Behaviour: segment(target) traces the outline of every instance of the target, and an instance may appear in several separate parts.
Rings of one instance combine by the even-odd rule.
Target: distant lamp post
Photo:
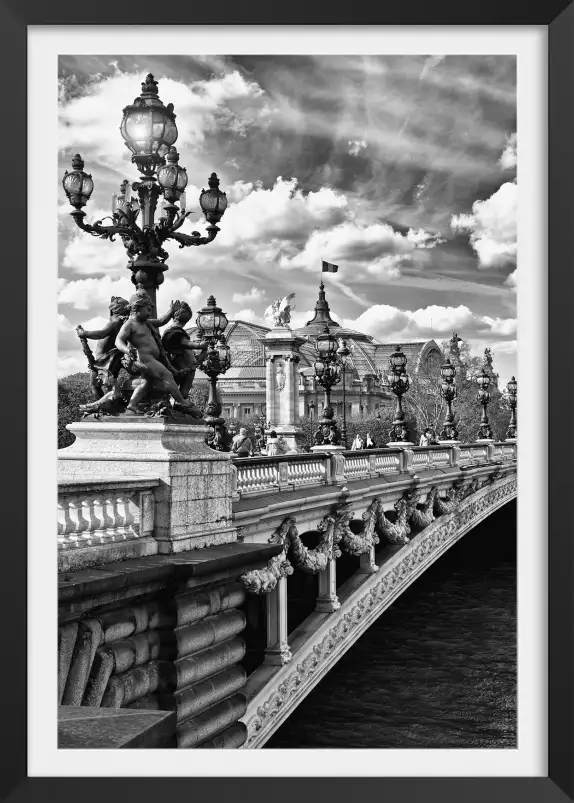
[[[168,254],[163,248],[165,240],[174,239],[181,247],[202,245],[212,242],[219,231],[217,224],[226,210],[228,198],[219,189],[219,180],[213,172],[208,181],[209,189],[201,191],[199,203],[208,223],[207,236],[203,237],[196,230],[189,235],[178,231],[190,213],[185,211],[185,191],[188,181],[186,170],[178,164],[179,156],[174,146],[178,136],[173,104],[164,105],[158,96],[158,82],[149,73],[142,85],[142,92],[133,102],[124,108],[120,132],[140,173],[140,180],[130,184],[126,181],[122,182],[119,195],[113,195],[112,202],[111,224],[104,226],[104,219],[89,224],[84,222],[85,214],[82,208],[89,200],[94,188],[92,177],[84,172],[84,163],[79,153],[72,158],[72,171],[66,171],[62,182],[65,193],[74,209],[71,213],[77,226],[88,234],[112,241],[116,235],[121,238],[128,256],[128,267],[132,272],[132,282],[137,288],[146,290],[153,302],[153,315],[156,316],[156,291],[163,282]],[[163,195],[164,199],[158,221],[154,220],[159,198]]]
[[[338,362],[337,353],[338,344],[336,338],[330,334],[328,326],[325,326],[323,333],[316,338],[316,348],[319,358],[313,363],[317,382],[325,389],[323,414],[314,437],[314,443],[318,446],[329,445],[336,446],[340,445],[341,437],[334,418],[334,412],[330,401],[331,388],[340,381],[341,375],[340,366]]]
[[[480,373],[477,375],[476,380],[479,388],[476,399],[482,407],[482,413],[477,440],[491,440],[493,436],[487,413],[487,407],[491,400],[491,396],[488,390],[492,379],[483,366]]]
[[[406,355],[402,352],[400,346],[396,346],[394,351],[389,358],[390,372],[388,379],[390,389],[397,398],[397,402],[395,411],[395,415],[390,433],[391,442],[402,443],[410,443],[409,438],[408,428],[405,422],[405,416],[402,407],[402,397],[408,390],[410,385],[410,381],[406,371],[407,359]]]
[[[210,381],[208,401],[205,410],[205,420],[209,428],[205,443],[211,448],[218,451],[230,452],[230,437],[226,429],[224,420],[221,416],[222,407],[217,392],[217,379],[219,375],[226,372],[231,365],[231,355],[229,346],[225,342],[224,332],[228,322],[227,317],[217,305],[214,297],[210,296],[207,301],[207,305],[199,311],[196,321],[199,338],[207,343],[207,350],[200,366],[202,371],[208,376]]]
[[[516,415],[517,403],[517,382],[513,375],[511,379],[507,384],[508,396],[508,401],[511,411],[511,415],[508,429],[506,435],[506,440],[515,440],[517,437],[517,419]]]
[[[454,381],[456,373],[456,368],[451,363],[448,357],[445,362],[441,367],[440,371],[442,379],[441,392],[447,406],[447,410],[442,430],[440,436],[441,440],[449,441],[458,440],[458,432],[454,423],[454,414],[452,408],[452,404],[457,396],[457,390]]]
[[[346,366],[347,360],[350,354],[350,350],[348,349],[346,339],[341,339],[337,354],[341,368],[342,375],[343,415],[342,419],[341,436],[342,444],[346,449],[348,448],[347,441],[346,418]]]

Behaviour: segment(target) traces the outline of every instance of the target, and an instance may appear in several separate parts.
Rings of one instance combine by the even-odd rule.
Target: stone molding
[[[252,697],[243,720],[247,727],[247,737],[243,750],[261,747],[284,720],[339,658],[408,585],[444,552],[488,515],[517,496],[517,476],[509,476],[480,489],[460,502],[457,509],[437,519],[381,566],[377,574],[367,575],[364,583],[315,633],[313,637],[294,654],[292,663],[281,667],[263,689]]]

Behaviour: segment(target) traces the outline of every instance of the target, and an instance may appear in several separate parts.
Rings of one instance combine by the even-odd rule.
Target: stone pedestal
[[[390,448],[405,448],[405,449],[409,448],[415,444],[412,442],[402,441],[398,441],[400,442],[389,442],[385,445]]]
[[[318,445],[310,447],[312,452],[318,452],[333,453],[346,451],[346,448],[344,446],[332,445]]]
[[[158,542],[159,554],[177,553],[200,547],[231,543],[237,541],[237,531],[232,522],[233,470],[229,454],[210,450],[204,442],[208,427],[164,418],[136,417],[109,417],[96,421],[84,421],[67,425],[77,439],[71,446],[58,451],[59,480],[102,480],[110,476],[130,478],[153,478],[161,481],[155,490],[155,518],[153,536]]]
[[[457,446],[462,442],[459,440],[439,440],[438,443],[442,446]]]
[[[279,327],[270,331],[266,336],[265,345],[266,367],[266,414],[269,425],[268,433],[272,430],[283,437],[288,447],[287,453],[298,453],[304,451],[302,444],[304,436],[299,426],[299,392],[298,383],[299,379],[297,367],[300,359],[299,349],[304,340],[287,327]]]

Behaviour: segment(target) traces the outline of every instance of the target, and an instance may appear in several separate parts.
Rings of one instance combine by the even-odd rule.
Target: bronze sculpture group
[[[95,401],[80,407],[84,415],[171,415],[179,414],[197,419],[202,417],[189,398],[196,372],[209,347],[202,341],[191,339],[184,327],[192,317],[192,310],[186,302],[173,301],[167,313],[159,318],[152,318],[153,310],[152,300],[145,290],[140,289],[128,300],[113,296],[110,302],[110,318],[108,324],[100,330],[86,331],[79,325],[76,330],[87,358],[91,376],[90,384]],[[94,354],[89,347],[87,340],[98,340]],[[159,329],[170,321],[171,325],[160,336]],[[123,377],[120,373],[122,368],[126,371]],[[173,406],[169,404],[170,396],[173,400]]]

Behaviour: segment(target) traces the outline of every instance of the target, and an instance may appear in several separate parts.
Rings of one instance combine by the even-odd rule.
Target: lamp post
[[[328,445],[339,446],[341,438],[334,417],[334,413],[330,399],[331,388],[340,381],[341,376],[340,367],[337,357],[337,339],[330,334],[328,326],[325,326],[323,333],[318,336],[316,342],[316,349],[319,357],[314,363],[315,375],[318,382],[324,389],[324,407],[322,419],[314,437],[315,445],[320,446]]]
[[[231,364],[230,347],[225,343],[224,331],[228,324],[228,318],[217,305],[214,297],[210,296],[207,301],[207,305],[199,311],[196,321],[199,338],[207,343],[207,350],[200,367],[210,380],[208,402],[205,409],[205,420],[210,430],[205,440],[206,445],[217,451],[230,451],[230,437],[226,429],[224,420],[221,416],[222,407],[217,392],[217,377],[228,370]]]
[[[517,382],[513,375],[511,379],[507,384],[508,396],[508,401],[511,411],[511,415],[506,437],[507,440],[515,440],[517,436],[517,419],[516,415],[517,401]]]
[[[451,363],[448,357],[445,362],[441,367],[440,371],[442,379],[441,392],[447,406],[447,410],[442,430],[440,436],[442,440],[449,441],[458,440],[458,432],[455,426],[452,405],[457,396],[457,389],[454,383],[454,379],[456,374],[456,368]]]
[[[350,354],[350,350],[347,347],[346,339],[341,339],[337,354],[341,367],[342,374],[343,408],[343,413],[341,435],[342,444],[346,449],[348,448],[347,441],[346,418],[346,366],[347,360]]]
[[[479,430],[477,436],[477,440],[492,440],[493,437],[487,413],[487,408],[491,398],[488,388],[491,382],[491,376],[485,371],[485,364],[476,378],[479,389],[477,393],[477,400],[482,407],[482,413]]]
[[[391,443],[397,443],[410,444],[408,437],[408,428],[404,420],[405,416],[402,407],[402,397],[408,390],[410,385],[410,381],[406,371],[407,357],[401,350],[401,346],[396,346],[394,351],[389,358],[389,363],[391,372],[388,377],[389,387],[393,394],[397,397],[397,401],[393,423],[390,433]]]
[[[153,301],[153,317],[156,317],[156,292],[163,279],[168,254],[162,247],[166,240],[173,239],[182,247],[203,245],[212,242],[219,231],[218,224],[227,206],[226,194],[219,190],[219,180],[213,172],[208,181],[209,189],[201,191],[199,203],[208,223],[207,236],[203,237],[196,230],[190,235],[178,231],[191,213],[185,211],[185,191],[188,181],[186,170],[178,165],[179,155],[174,146],[178,136],[173,104],[164,105],[158,96],[158,83],[149,73],[142,85],[141,95],[124,108],[120,131],[126,146],[132,152],[132,161],[140,171],[140,180],[133,183],[122,181],[120,193],[112,198],[111,224],[104,225],[105,218],[92,224],[86,223],[83,208],[89,200],[94,188],[92,176],[84,172],[84,162],[79,153],[72,158],[72,171],[66,171],[62,182],[64,190],[74,210],[71,214],[77,226],[93,236],[113,240],[116,235],[121,238],[128,256],[128,267],[132,272],[132,282],[139,289],[144,289]],[[155,216],[158,200],[163,194],[164,200],[162,213],[156,223]]]

